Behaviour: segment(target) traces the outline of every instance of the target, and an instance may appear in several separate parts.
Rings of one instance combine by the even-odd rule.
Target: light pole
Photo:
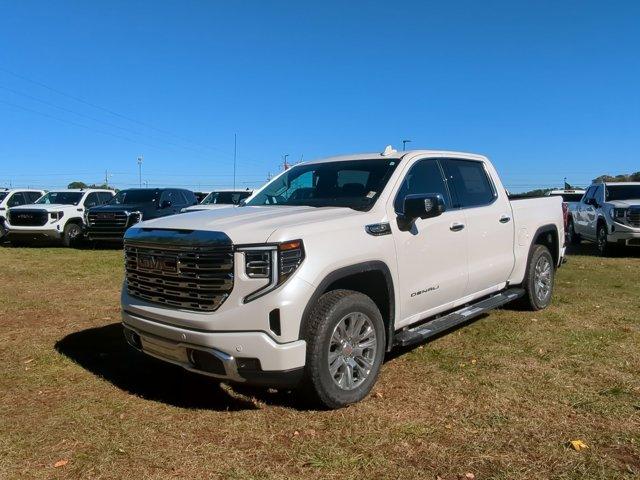
[[[288,159],[289,154],[285,154],[284,156],[283,154],[283,168],[284,170],[288,170],[289,166],[287,162],[287,157]]]
[[[412,141],[408,139],[404,139],[403,141],[402,139],[402,143],[403,147],[402,150],[405,151],[406,149],[406,143],[410,143]]]
[[[234,134],[234,155],[233,176],[233,188],[235,191],[236,187],[236,170],[237,150],[237,134]]]
[[[141,169],[143,161],[143,155],[140,155],[137,159],[137,161],[139,169],[139,187],[142,188]]]

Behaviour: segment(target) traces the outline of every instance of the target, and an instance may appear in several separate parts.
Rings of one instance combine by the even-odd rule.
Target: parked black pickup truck
[[[172,215],[178,213],[184,208],[197,204],[197,200],[193,192],[188,190],[171,188],[157,189],[129,189],[121,191],[107,204],[89,209],[85,215],[86,237],[91,241],[121,242],[125,232],[128,228],[142,220],[147,220]]]

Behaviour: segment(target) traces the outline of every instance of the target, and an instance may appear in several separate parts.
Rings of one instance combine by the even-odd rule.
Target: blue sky
[[[233,180],[233,136],[238,135],[237,185],[260,185],[269,172],[277,172],[284,153],[291,161],[361,151],[381,151],[386,144],[401,145],[401,139],[412,139],[411,147],[451,149],[484,153],[494,160],[507,186],[515,191],[561,184],[565,175],[570,183],[585,184],[598,174],[640,171],[640,2],[541,1],[395,2],[173,1],[0,1],[0,185],[37,185],[54,188],[75,180],[99,182],[109,170],[110,182],[121,188],[138,184],[136,156],[144,154],[143,179],[151,185],[177,185],[205,189],[230,186]]]

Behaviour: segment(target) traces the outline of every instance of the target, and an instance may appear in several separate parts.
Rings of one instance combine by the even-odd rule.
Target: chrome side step
[[[500,293],[493,295],[478,302],[429,321],[418,326],[397,332],[394,337],[394,345],[403,347],[422,342],[428,338],[435,336],[449,329],[467,322],[491,310],[524,296],[525,292],[522,288],[511,288]]]

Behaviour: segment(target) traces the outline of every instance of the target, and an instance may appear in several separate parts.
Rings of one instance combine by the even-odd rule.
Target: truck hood
[[[146,228],[192,230],[217,231],[223,232],[230,237],[233,243],[237,244],[266,242],[278,230],[293,230],[300,235],[310,229],[310,224],[324,229],[332,227],[318,225],[326,222],[334,224],[338,219],[342,222],[349,218],[356,217],[365,217],[367,213],[341,207],[323,207],[319,208],[304,206],[260,206],[258,207],[224,208],[213,210],[207,210],[191,212],[141,222],[132,228]]]
[[[183,212],[190,212],[206,210],[216,210],[224,208],[233,208],[237,207],[236,205],[226,204],[208,204],[204,205],[202,204],[198,204],[182,209]]]
[[[102,205],[90,208],[90,212],[125,212],[144,211],[152,209],[155,210],[155,206],[146,202],[145,204],[138,204],[116,205]]]
[[[10,208],[12,211],[23,210],[43,210],[49,212],[62,211],[66,211],[71,210],[78,211],[78,209],[84,208],[78,205],[58,204],[28,204]]]
[[[631,207],[640,206],[640,199],[630,199],[626,200],[608,201],[606,203],[616,208],[626,208]]]

